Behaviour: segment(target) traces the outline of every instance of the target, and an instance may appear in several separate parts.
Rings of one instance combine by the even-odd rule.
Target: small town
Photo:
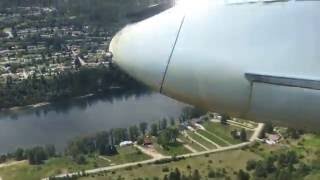
[[[5,83],[9,79],[12,81],[20,81],[33,76],[49,78],[62,72],[67,71],[75,71],[81,66],[95,67],[101,65],[108,67],[108,54],[106,51],[111,38],[111,31],[101,28],[94,28],[87,25],[77,25],[72,21],[73,17],[66,17],[62,16],[56,17],[56,9],[44,7],[19,7],[17,8],[7,8],[0,15],[0,22],[2,31],[0,33],[0,82]]]

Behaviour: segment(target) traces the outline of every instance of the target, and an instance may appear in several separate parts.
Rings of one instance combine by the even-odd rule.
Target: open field
[[[185,174],[188,174],[196,169],[198,169],[203,179],[205,179],[208,175],[208,171],[211,169],[225,169],[226,173],[225,176],[230,178],[235,179],[234,171],[238,171],[240,169],[245,169],[246,163],[248,159],[260,160],[260,157],[253,153],[248,151],[239,150],[229,151],[203,156],[196,157],[169,163],[168,164],[154,165],[156,164],[149,165],[145,165],[141,167],[134,167],[131,169],[121,169],[116,171],[105,173],[95,174],[93,178],[91,175],[88,177],[80,178],[80,180],[97,180],[112,179],[116,179],[120,176],[126,179],[136,179],[140,177],[144,178],[148,177],[150,180],[154,177],[160,177],[161,180],[165,174],[168,174],[168,172],[162,172],[166,167],[171,170],[178,168]]]
[[[205,149],[189,139],[188,139],[182,135],[180,135],[179,138],[180,139],[184,142],[183,143],[187,144],[188,145],[192,148],[198,151],[198,152],[203,151],[205,151]]]
[[[213,133],[225,140],[232,144],[236,144],[241,143],[241,141],[237,139],[234,139],[231,135],[231,131],[236,129],[238,130],[242,128],[231,126],[233,125],[222,125],[221,123],[205,122],[203,125],[208,131]],[[252,131],[248,131],[247,129],[247,137],[249,137],[252,135]]]
[[[139,150],[136,148],[132,146],[128,146],[126,147],[122,147],[118,149],[118,154],[113,156],[102,156],[104,157],[110,160],[111,160],[110,164],[121,164],[129,162],[134,162],[146,160],[152,158],[147,155],[143,153]]]
[[[160,153],[164,155],[167,155],[172,156],[186,154],[190,153],[192,152],[188,150],[188,149],[184,147],[182,143],[178,142],[174,143],[176,144],[172,144],[166,147],[166,149],[162,148],[159,144],[154,143],[153,145],[156,150]]]
[[[0,175],[3,180],[33,180],[51,176],[63,173],[81,171],[81,170],[90,169],[101,167],[109,166],[113,164],[122,164],[120,163],[139,161],[149,159],[150,157],[142,153],[133,147],[123,147],[118,149],[119,154],[114,156],[105,156],[106,158],[111,160],[111,162],[108,161],[95,155],[89,156],[86,157],[87,163],[83,165],[79,165],[67,157],[52,158],[47,161],[41,165],[29,165],[28,162],[23,163],[13,166],[0,168]]]
[[[94,168],[98,167],[107,166],[109,165],[106,161],[99,158],[94,157],[92,158],[87,158],[87,164],[83,165],[79,165],[73,162],[71,159],[65,157],[63,158],[53,158],[47,161],[42,165],[29,165],[28,162],[27,162],[13,166],[8,167],[0,168],[0,176],[1,176],[3,180],[33,180],[42,178],[55,175],[58,174],[68,172],[81,171],[79,170]]]
[[[320,178],[320,168],[319,166],[320,158],[316,153],[320,151],[319,146],[319,136],[307,134],[297,140],[291,139],[286,139],[281,143],[274,145],[269,145],[261,143],[257,143],[247,148],[242,148],[242,149],[226,151],[208,155],[202,155],[198,157],[189,158],[164,164],[158,164],[144,165],[141,167],[135,166],[135,167],[116,170],[109,172],[104,172],[81,178],[79,179],[84,180],[118,179],[120,177],[123,179],[130,179],[147,178],[151,179],[155,177],[162,179],[166,174],[168,175],[170,171],[174,171],[175,168],[179,168],[180,172],[187,175],[191,173],[196,169],[198,169],[202,179],[207,179],[209,171],[211,170],[223,172],[224,176],[219,179],[236,179],[236,172],[240,169],[246,170],[246,162],[249,160],[260,160],[265,159],[273,155],[278,155],[282,153],[286,153],[288,151],[295,151],[301,161],[309,165],[314,168],[306,176],[298,175],[298,177],[307,180],[315,180]],[[250,171],[251,177],[255,179],[253,171]]]
[[[206,147],[210,149],[216,149],[217,147],[213,144],[204,139],[193,132],[189,131],[186,133],[193,139]]]
[[[197,132],[202,135],[214,142],[221,146],[228,146],[228,144],[217,137],[211,134],[208,131],[199,129]]]

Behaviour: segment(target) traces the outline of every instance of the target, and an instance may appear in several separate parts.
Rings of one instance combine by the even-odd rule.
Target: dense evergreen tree
[[[24,154],[24,150],[22,148],[18,148],[15,153],[15,159],[18,161],[24,160],[25,158]]]
[[[111,70],[103,67],[98,68],[82,68],[78,71],[74,72],[64,72],[47,79],[40,75],[35,74],[27,79],[20,82],[14,82],[9,76],[6,83],[7,84],[0,84],[0,109],[15,106],[21,106],[40,102],[53,101],[91,93],[102,92],[110,92],[110,87],[122,87],[122,91],[126,91],[128,92],[137,89],[147,89],[128,76],[116,69]]]
[[[247,134],[245,129],[243,127],[240,132],[240,140],[244,142],[247,141]]]
[[[265,123],[265,127],[264,128],[266,133],[273,133],[274,129],[272,122],[269,121]]]
[[[144,135],[145,135],[146,131],[148,128],[148,124],[145,122],[141,122],[139,125],[140,132]]]
[[[224,114],[221,115],[221,124],[225,125],[229,124],[227,122],[228,119],[229,121],[230,117],[229,115],[224,113]]]
[[[175,126],[175,119],[171,117],[170,120],[170,126]]]
[[[151,134],[153,136],[158,136],[158,125],[154,123],[151,125],[150,135]]]
[[[249,180],[250,178],[250,174],[246,172],[241,169],[240,169],[237,175],[237,179],[240,180]]]
[[[167,120],[165,117],[164,120],[163,118],[161,122],[160,120],[160,123],[159,130],[163,130],[167,128]]]
[[[44,160],[47,160],[48,158],[48,156],[46,152],[43,147],[35,147],[31,149],[29,149],[27,154],[28,158],[30,164],[34,165],[38,164],[42,164]]]
[[[140,134],[139,132],[139,128],[135,125],[130,127],[129,128],[129,139],[132,141],[136,141],[138,138]]]

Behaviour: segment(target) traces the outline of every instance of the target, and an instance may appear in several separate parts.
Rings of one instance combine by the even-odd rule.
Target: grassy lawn
[[[312,148],[319,148],[320,150],[320,135],[315,135],[307,134],[309,135],[304,135],[303,138],[304,138],[304,142],[303,143],[305,147]]]
[[[217,147],[213,144],[204,139],[193,132],[189,131],[188,130],[188,135],[193,139],[206,147],[210,149],[216,149]]]
[[[229,151],[212,154],[208,156],[203,155],[198,157],[189,158],[175,162],[165,164],[157,165],[154,164],[150,165],[144,165],[141,167],[134,167],[131,169],[122,169],[112,172],[102,173],[94,175],[94,178],[91,174],[89,177],[80,178],[80,180],[91,180],[118,179],[119,176],[127,180],[132,179],[136,179],[140,177],[144,179],[146,178],[153,179],[153,177],[159,177],[161,180],[165,174],[168,174],[168,172],[162,172],[163,168],[167,167],[171,170],[178,168],[184,174],[188,174],[196,169],[198,169],[203,179],[207,179],[209,169],[225,169],[227,174],[224,174],[232,179],[236,179],[236,175],[233,174],[234,171],[238,171],[240,169],[245,169],[246,163],[249,159],[257,160],[262,159],[255,154],[248,151],[235,150],[233,151]],[[224,177],[220,179],[225,179]]]
[[[235,129],[240,129],[242,128],[235,127],[231,125],[223,125],[219,123],[207,122],[206,121],[203,125],[208,131],[213,133],[229,142],[232,144],[236,144],[241,143],[241,141],[237,139],[234,139],[231,135],[231,131]],[[252,132],[246,130],[248,139],[249,139],[250,135],[251,137]]]
[[[123,147],[118,149],[119,154],[114,156],[105,156],[113,162],[108,162],[108,161],[100,158],[95,155],[89,156],[86,157],[87,163],[83,165],[77,164],[67,157],[52,158],[47,161],[42,165],[30,165],[27,163],[25,163],[9,167],[0,168],[0,176],[4,180],[33,180],[69,172],[75,172],[83,170],[92,169],[99,167],[103,167],[108,166],[114,163],[119,164],[128,162],[132,162],[145,160],[150,158],[150,157],[142,153],[133,147]]]
[[[304,180],[319,180],[320,178],[320,172],[312,172],[312,173],[304,178]]]
[[[197,132],[202,135],[214,142],[221,146],[228,146],[228,144],[223,141],[215,136],[209,133],[208,132],[208,131],[203,130],[199,129]]]
[[[109,164],[105,161],[95,157],[87,158],[87,164],[83,165],[79,165],[75,163],[70,159],[66,157],[62,157],[60,158],[52,158],[44,163],[43,165],[29,165],[27,162],[13,166],[8,167],[0,168],[0,176],[1,176],[3,180],[32,180],[39,179],[50,176],[68,172],[72,172],[79,171],[85,169],[91,169],[97,167],[101,167],[106,166]]]
[[[126,146],[128,147],[124,147],[118,148],[118,154],[113,156],[105,156],[106,158],[111,160],[110,164],[121,164],[129,162],[134,162],[146,160],[152,158],[147,155],[143,153],[139,150],[136,148],[132,146]]]
[[[168,146],[167,145],[167,149],[162,148],[159,144],[155,143],[153,144],[156,150],[160,153],[164,155],[168,155],[170,156],[186,154],[191,153],[191,151],[190,151],[184,147],[182,143],[178,142],[174,143],[176,144],[172,144]]]
[[[199,152],[204,151],[205,151],[205,149],[192,141],[189,139],[188,139],[182,135],[180,135],[179,138],[180,139],[186,144],[190,146],[192,148]]]

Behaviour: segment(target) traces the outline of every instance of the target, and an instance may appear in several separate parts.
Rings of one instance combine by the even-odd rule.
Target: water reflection
[[[102,102],[112,104],[119,101],[126,101],[130,98],[138,99],[141,97],[151,96],[153,93],[147,89],[137,89],[129,91],[124,89],[115,89],[99,94],[91,94],[66,100],[64,101],[53,102],[49,105],[45,105],[40,107],[34,108],[28,107],[22,108],[18,110],[5,110],[0,113],[0,120],[19,120],[19,116],[32,115],[36,115],[34,116],[39,117],[42,115],[47,115],[47,113],[53,111],[57,114],[68,114],[72,109],[83,110],[89,108],[97,103]]]
[[[19,147],[27,147],[46,144],[55,144],[58,149],[62,150],[66,143],[74,137],[93,133],[100,131],[118,127],[126,127],[143,121],[150,122],[158,120],[164,117],[177,117],[185,105],[173,100],[159,94],[155,94],[145,90],[136,90],[130,92],[118,89],[102,94],[53,103],[49,105],[33,109],[29,108],[15,111],[8,111],[0,113],[0,153],[11,151]]]

